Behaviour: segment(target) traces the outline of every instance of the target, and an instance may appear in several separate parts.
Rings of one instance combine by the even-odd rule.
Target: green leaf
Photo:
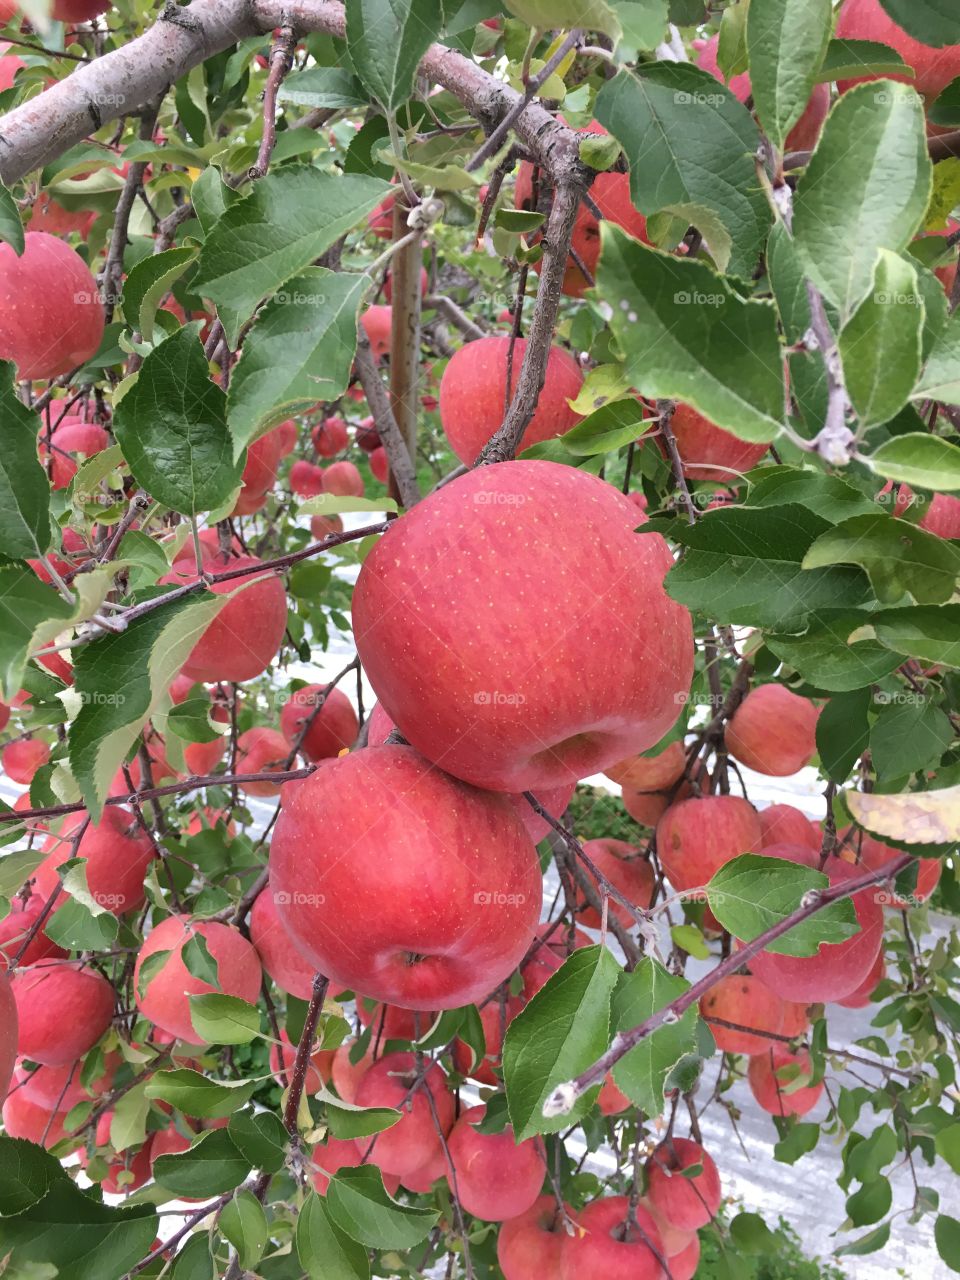
[[[913,399],[937,399],[950,404],[960,404],[960,313],[955,312],[949,318],[942,330],[938,333],[921,375],[913,391]]]
[[[201,342],[189,329],[181,329],[146,356],[137,380],[118,405],[113,428],[134,478],[155,500],[184,515],[192,516],[219,508],[240,485],[240,469],[236,463],[226,420],[226,395],[210,378]]]
[[[670,930],[670,936],[675,945],[697,959],[708,960],[711,954],[705,942],[703,935],[695,925],[674,925]]]
[[[218,1044],[247,1044],[260,1033],[260,1014],[258,1008],[237,997],[216,992],[189,996],[192,1025],[203,1043]]]
[[[75,686],[84,701],[70,731],[70,765],[94,822],[99,821],[102,805],[113,778],[147,720],[158,707],[198,638],[231,596],[208,593],[200,598],[186,596],[133,621],[124,632],[96,640],[75,651]]]
[[[51,546],[50,501],[49,483],[37,454],[38,417],[24,406],[15,392],[13,384],[13,364],[0,360],[0,427],[3,433],[4,446],[0,453],[0,542],[4,555],[14,559],[24,559],[46,553]]]
[[[314,66],[289,76],[282,82],[277,100],[316,109],[341,110],[367,106],[369,98],[362,85],[349,71],[338,67]]]
[[[847,391],[863,427],[867,428],[890,420],[907,403],[920,372],[924,307],[916,270],[907,260],[881,248],[877,261],[871,289],[840,333],[838,341]]]
[[[889,1239],[890,1231],[890,1223],[885,1223],[848,1244],[836,1249],[834,1253],[834,1257],[851,1256],[863,1256],[877,1251],[885,1247]]]
[[[276,1173],[283,1167],[286,1149],[289,1137],[278,1115],[270,1111],[257,1111],[247,1108],[234,1114],[230,1119],[227,1131],[231,1140],[249,1165],[270,1173]]]
[[[200,981],[208,983],[217,991],[221,990],[218,962],[209,949],[205,938],[200,932],[195,932],[187,939],[181,950],[181,958],[189,974]]]
[[[912,695],[911,699],[883,706],[871,731],[870,746],[873,762],[880,780],[895,779],[934,767],[953,741],[954,733],[950,721],[944,711],[919,695]]]
[[[881,6],[893,21],[915,40],[935,48],[956,45],[958,40],[957,13],[948,0],[880,0]]]
[[[365,275],[309,268],[288,282],[259,312],[244,340],[241,355],[231,375],[228,402],[228,421],[236,459],[242,450],[266,430],[293,415],[309,410],[319,401],[334,401],[346,390],[356,349],[358,308],[371,279]]]
[[[275,292],[283,283],[309,266],[339,238],[351,230],[391,191],[390,185],[374,178],[358,175],[332,176],[312,167],[291,165],[271,173],[256,183],[247,197],[230,205],[209,234],[201,252],[197,274],[191,285],[194,292],[215,302],[230,345],[234,346],[240,329],[262,298]]]
[[[673,1066],[696,1047],[697,1009],[694,1004],[684,1012],[677,1021],[660,1026],[626,1054],[612,1069],[615,1082],[631,1100],[653,1120],[662,1113],[664,1085]],[[612,1009],[613,1029],[623,1031],[640,1024],[657,1011],[662,1009],[689,989],[690,983],[681,976],[672,975],[656,960],[646,956],[632,972],[623,975],[614,994]]]
[[[156,1236],[158,1216],[150,1205],[120,1208],[107,1205],[84,1193],[69,1179],[55,1181],[44,1196],[15,1215],[0,1218],[0,1255],[10,1255],[8,1262],[12,1270],[28,1275],[30,1264],[50,1264],[56,1267],[58,1280],[118,1280],[148,1253]]]
[[[743,941],[751,941],[795,912],[806,892],[828,888],[829,880],[825,874],[810,867],[763,855],[743,854],[728,862],[715,873],[706,888],[710,908],[726,930]],[[817,954],[820,944],[841,942],[854,935],[859,928],[852,903],[845,899],[830,904],[766,946],[767,952],[790,956],[811,956]]]
[[[326,1116],[332,1136],[339,1139],[365,1137],[387,1130],[398,1122],[402,1117],[401,1112],[392,1108],[380,1107],[361,1108],[344,1102],[323,1090],[317,1095],[326,1105]]]
[[[668,594],[690,608],[708,613],[719,622],[764,627],[786,627],[812,613],[831,608],[855,608],[869,596],[869,583],[861,570],[841,566],[804,570],[801,563],[812,542],[830,527],[822,518],[796,503],[769,508],[727,508],[705,513],[694,526],[672,529],[672,536],[688,548],[681,562],[666,576]]]
[[[724,280],[702,263],[685,261],[642,245],[605,220],[600,226],[603,246],[597,273],[597,292],[608,314],[609,325],[624,356],[624,375],[640,394],[649,398],[676,398],[690,404],[716,424],[744,440],[768,442],[778,434],[784,413],[784,384],[775,309],[766,301],[742,301]]]
[[[614,451],[636,440],[653,422],[643,422],[643,406],[633,397],[627,399],[613,401],[604,405],[578,423],[560,438],[563,446],[576,456],[591,456]]]
[[[240,1191],[222,1210],[219,1221],[220,1230],[237,1251],[240,1267],[244,1269],[256,1268],[269,1241],[269,1230],[263,1206],[250,1191]]]
[[[851,1149],[844,1162],[845,1170],[850,1176],[864,1183],[871,1181],[879,1176],[880,1170],[894,1159],[898,1150],[897,1136],[889,1125],[881,1125],[866,1138]]]
[[[960,126],[960,76],[943,89],[934,102],[927,107],[927,117],[929,122],[943,128],[954,129]]]
[[[941,606],[921,606],[884,610],[870,617],[878,641],[898,654],[960,669],[960,604],[949,604]]]
[[[602,85],[595,102],[595,116],[622,145],[630,164],[630,198],[643,215],[669,212],[698,227],[710,247],[711,256],[721,270],[747,279],[751,278],[772,217],[756,177],[753,158],[760,140],[757,128],[746,108],[708,73],[687,63],[663,62],[646,63],[635,71],[624,69]]]
[[[160,1155],[153,1164],[154,1177],[161,1186],[179,1196],[206,1198],[236,1188],[250,1172],[250,1164],[237,1148],[228,1131],[222,1128],[203,1132],[187,1151]]]
[[[803,559],[804,569],[816,569],[835,564],[858,564],[867,571],[879,601],[884,604],[895,604],[909,592],[918,603],[944,603],[952,596],[960,570],[960,548],[906,521],[880,513],[855,516],[823,534],[812,545]]]
[[[22,256],[25,245],[23,227],[19,209],[13,196],[8,188],[0,184],[0,240],[10,244],[17,256]]]
[[[172,248],[161,253],[148,256],[134,266],[127,277],[123,287],[122,306],[124,317],[131,328],[139,330],[144,341],[153,342],[154,332],[153,323],[157,308],[174,283],[194,260],[196,253],[193,248]]]
[[[778,222],[772,229],[768,240],[766,261],[768,274],[783,326],[787,342],[794,345],[800,343],[812,323],[803,266],[795,243],[782,222]],[[822,366],[822,360],[817,353],[816,362]]]
[[[831,39],[823,64],[817,77],[818,82],[827,82],[867,76],[902,75],[914,77],[913,68],[906,65],[900,54],[886,44],[867,40]]]
[[[652,50],[665,39],[669,17],[668,0],[612,0],[612,6],[623,30],[623,42],[638,50]]]
[[[758,477],[749,489],[749,506],[754,507],[769,507],[792,503],[801,505],[832,524],[838,524],[850,516],[876,514],[877,503],[839,477],[812,470],[803,470],[787,466],[764,468],[754,474]]]
[[[909,433],[894,437],[880,445],[867,460],[872,471],[886,479],[938,491],[952,491],[960,489],[960,448],[948,441],[920,433]]]
[[[326,1203],[331,1223],[352,1239],[370,1248],[405,1250],[416,1246],[426,1238],[440,1216],[435,1210],[400,1204],[391,1198],[384,1188],[381,1174],[377,1168],[368,1165],[355,1168],[343,1168],[334,1175],[327,1188]]]
[[[750,1212],[740,1212],[730,1223],[730,1235],[740,1252],[748,1256],[755,1256],[774,1251],[776,1247],[776,1238],[759,1214]]]
[[[621,31],[615,8],[605,0],[504,0],[504,7],[516,17],[531,27],[545,31],[578,27],[602,32],[612,37],[615,42],[619,39]]]
[[[545,214],[528,210],[502,208],[497,210],[495,217],[495,225],[502,230],[516,234],[527,234],[539,228],[545,220]]]
[[[868,715],[872,700],[870,688],[858,688],[850,692],[831,698],[818,716],[816,728],[816,743],[823,770],[830,780],[840,783],[847,779],[856,762],[867,748],[870,731]]]
[[[960,1174],[960,1123],[951,1123],[936,1134],[935,1145],[937,1153],[950,1167],[954,1172]]]
[[[52,629],[54,635],[64,628],[74,611],[53,586],[43,584],[26,565],[0,566],[0,606],[4,620],[0,632],[0,672],[4,697],[11,699],[21,687],[27,656],[44,646],[42,636]]]
[[[355,74],[366,91],[374,96],[387,113],[393,113],[411,96],[417,68],[421,59],[442,29],[443,8],[430,0],[345,0],[347,53]]]
[[[209,235],[213,228],[229,207],[241,199],[240,195],[222,181],[219,170],[211,164],[192,185],[191,198],[197,218],[205,235]]]
[[[333,1221],[323,1198],[311,1191],[303,1204],[297,1218],[295,1233],[296,1248],[300,1263],[310,1280],[368,1280],[370,1272],[366,1250],[342,1231]]]
[[[68,1179],[68,1175],[58,1160],[36,1144],[23,1140],[0,1135],[0,1214],[10,1216],[18,1213],[40,1200],[49,1190],[54,1183]]]
[[[846,1212],[853,1226],[863,1226],[877,1222],[887,1214],[892,1204],[892,1189],[888,1178],[880,1177],[866,1184],[846,1199]]]
[[[832,8],[830,0],[751,0],[747,21],[747,40],[753,100],[761,125],[778,150],[783,152],[785,139],[805,110],[828,45],[832,26]]]
[[[935,1240],[940,1257],[947,1263],[951,1270],[960,1272],[960,1221],[948,1215],[942,1214],[937,1217],[934,1229]]]
[[[95,913],[75,898],[71,898],[55,911],[44,927],[44,931],[50,939],[66,949],[105,951],[110,949],[118,937],[118,922],[116,917],[106,910]]]
[[[793,227],[796,244],[809,278],[838,309],[844,325],[870,290],[879,249],[887,249],[895,253],[904,249],[921,225],[932,188],[932,167],[927,150],[922,101],[910,87],[881,79],[849,89],[832,108],[815,151],[799,183],[795,201]],[[842,183],[836,182],[837,165],[842,165],[848,178]]]
[[[774,1146],[774,1158],[779,1162],[792,1164],[816,1148],[820,1135],[820,1125],[811,1123],[795,1123],[790,1126],[785,1137]],[[786,1093],[786,1086],[782,1089]]]
[[[207,697],[192,697],[172,707],[165,717],[166,728],[186,743],[199,742],[213,742],[222,736],[218,729],[213,727],[210,720],[211,703]],[[220,728],[227,727],[221,724]]]
[[[258,1087],[257,1081],[224,1081],[211,1079],[190,1068],[178,1068],[171,1070],[157,1072],[147,1083],[145,1093],[147,1098],[166,1102],[189,1117],[215,1119],[227,1117],[246,1103]]]
[[[213,1259],[211,1247],[212,1243],[209,1232],[202,1231],[187,1238],[182,1247],[177,1250],[171,1280],[218,1280],[218,1271]]]
[[[610,999],[621,970],[606,947],[592,946],[576,950],[508,1026],[502,1058],[510,1118],[518,1143],[535,1134],[558,1131],[588,1111],[596,1096],[591,1092],[578,1100],[572,1113],[545,1118],[542,1105],[559,1084],[569,1081],[591,1064],[608,1046]]]

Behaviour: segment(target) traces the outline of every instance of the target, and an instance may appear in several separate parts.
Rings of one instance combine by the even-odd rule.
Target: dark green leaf
[[[205,1198],[237,1187],[250,1172],[251,1165],[238,1149],[226,1129],[215,1129],[202,1133],[188,1151],[158,1156],[153,1165],[154,1177],[162,1187],[180,1196]]]
[[[900,658],[873,639],[852,639],[864,628],[871,624],[872,616],[864,612],[841,610],[824,610],[810,616],[808,630],[798,635],[766,634],[765,641],[768,648],[782,661],[799,672],[809,683],[824,690],[842,693],[864,688],[880,680],[900,665]]]
[[[384,1187],[380,1171],[371,1165],[355,1168],[343,1168],[334,1175],[327,1188],[326,1201],[330,1222],[351,1238],[366,1247],[402,1250],[414,1247],[428,1236],[440,1214],[435,1210],[399,1204],[389,1196]]]
[[[752,0],[748,12],[746,33],[753,100],[761,125],[778,150],[783,151],[785,139],[806,108],[830,38],[833,14],[830,0]]]
[[[347,52],[355,74],[365,90],[376,98],[386,112],[394,112],[412,95],[413,83],[420,60],[442,29],[443,16],[442,7],[430,0],[345,0]]]
[[[908,774],[934,767],[953,740],[955,733],[945,712],[920,695],[912,694],[882,708],[870,734],[870,750],[878,776],[882,780],[901,778]]]
[[[838,783],[846,780],[856,762],[867,748],[870,731],[868,712],[871,705],[871,690],[867,687],[832,697],[821,711],[816,728],[816,741],[822,767],[828,778]]]
[[[341,1230],[332,1219],[324,1199],[311,1191],[298,1214],[295,1234],[297,1253],[301,1264],[310,1280],[367,1280],[370,1273],[366,1250]]]

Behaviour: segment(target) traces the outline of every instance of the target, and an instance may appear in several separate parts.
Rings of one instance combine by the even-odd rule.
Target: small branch
[[[319,972],[314,975],[312,994],[298,1046],[292,1073],[292,1080],[283,1115],[284,1127],[295,1143],[299,1143],[297,1120],[300,1102],[304,1088],[317,1026],[327,991],[328,979]]]
[[[689,525],[693,525],[697,518],[697,512],[689,489],[675,437],[672,431],[671,420],[676,408],[675,402],[668,400],[657,400],[657,406],[659,431],[669,454],[675,481],[680,492]]]
[[[468,340],[476,340],[487,336],[486,331],[472,320],[454,301],[444,295],[431,294],[423,299],[424,310],[436,310],[444,314],[447,319],[461,331]]]
[[[390,471],[395,481],[402,505],[407,508],[416,504],[421,496],[414,463],[408,449],[407,443],[394,415],[389,396],[374,362],[370,345],[366,335],[361,332],[358,342],[355,363],[363,390],[373,415],[388,460]]]
[[[253,180],[261,178],[268,172],[272,152],[276,143],[276,116],[278,91],[292,63],[295,40],[293,30],[288,26],[282,26],[271,50],[268,77],[263,97],[263,133],[256,163],[248,170],[248,177]]]
[[[129,167],[118,202],[106,260],[98,281],[103,303],[106,323],[110,324],[119,296],[123,272],[123,259],[128,240],[128,225],[137,194],[141,188],[149,162],[133,161]],[[157,101],[149,105],[142,113],[138,136],[141,141],[151,141],[162,102],[162,95]]]

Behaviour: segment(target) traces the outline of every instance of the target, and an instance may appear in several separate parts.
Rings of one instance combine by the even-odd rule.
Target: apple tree
[[[762,1184],[788,1188],[816,1168],[817,1214],[837,1260],[898,1248],[960,1272],[960,1224],[945,1193],[960,1166],[957,842],[960,838],[960,282],[960,16],[933,0],[307,0],[3,1],[0,61],[0,955],[0,1270],[9,1277],[362,1280],[371,1275],[563,1280],[758,1276],[785,1245],[735,1180],[736,1148],[761,1132]]]

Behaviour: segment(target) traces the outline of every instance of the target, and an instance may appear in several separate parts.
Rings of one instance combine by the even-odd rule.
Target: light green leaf
[[[920,377],[913,391],[913,399],[936,399],[949,404],[960,404],[960,312],[955,312],[950,317],[934,342]]]
[[[366,275],[333,272],[322,268],[309,268],[291,280],[261,309],[244,340],[241,355],[231,375],[226,413],[236,459],[246,446],[271,427],[293,415],[311,409],[318,401],[327,402],[337,399],[347,388],[357,340],[357,311],[370,280]]]
[[[308,266],[343,235],[350,231],[390,192],[390,185],[372,177],[348,174],[337,177],[308,166],[287,166],[258,181],[248,196],[229,206],[209,234],[200,255],[196,278],[191,285],[194,292],[215,302],[230,345],[234,346],[241,326],[250,316],[258,303]]]
[[[870,620],[878,641],[899,654],[960,669],[960,604],[948,604],[941,606],[923,606],[885,610],[871,616]]]
[[[808,550],[803,561],[803,569],[816,569],[835,564],[855,564],[865,568],[881,604],[896,604],[908,592],[920,604],[946,603],[953,594],[960,571],[960,549],[951,543],[903,520],[879,512],[872,515],[855,516],[821,535]]]
[[[191,191],[191,198],[197,218],[205,235],[209,235],[216,223],[229,207],[240,199],[240,195],[222,181],[219,170],[212,164],[202,172],[193,184]]]
[[[263,1206],[250,1191],[240,1191],[222,1210],[219,1221],[220,1230],[237,1251],[239,1264],[242,1269],[256,1268],[263,1254],[269,1239],[269,1229]]]
[[[665,39],[669,17],[668,0],[612,0],[612,5],[623,31],[623,42],[632,48],[639,50],[652,50]]]
[[[830,0],[751,0],[747,21],[747,40],[754,105],[763,128],[778,150],[783,152],[785,139],[805,110],[829,42],[833,14]]]
[[[613,401],[604,405],[578,423],[560,439],[564,447],[576,456],[590,456],[614,451],[638,439],[653,423],[653,419],[643,422],[644,414],[642,405],[632,397],[627,399]]]
[[[296,1248],[300,1263],[310,1280],[368,1280],[370,1272],[366,1249],[342,1231],[332,1220],[324,1199],[310,1191],[297,1216],[295,1234]]]
[[[932,188],[932,168],[927,149],[922,101],[911,87],[891,81],[879,80],[850,88],[832,108],[816,149],[797,189],[792,230],[808,276],[840,313],[841,323],[845,323],[870,289],[879,249],[901,252],[921,226]],[[835,180],[839,165],[845,170],[845,182]]]
[[[37,454],[37,434],[40,424],[37,416],[25,407],[15,392],[13,382],[14,365],[0,360],[0,417],[4,446],[0,453],[0,542],[4,555],[14,559],[23,559],[45,553],[51,547],[50,500],[49,482]]]
[[[369,99],[361,84],[349,71],[339,67],[313,66],[289,76],[283,82],[278,93],[278,100],[315,109],[335,110],[366,107]]]
[[[602,32],[612,37],[615,42],[619,39],[621,31],[615,8],[604,0],[504,0],[506,9],[516,17],[533,28],[545,31],[578,27]]]
[[[783,662],[799,672],[809,683],[821,689],[834,692],[845,692],[863,688],[881,680],[900,665],[900,655],[893,654],[876,640],[862,636],[862,630],[873,621],[871,614],[849,610],[825,609],[810,616],[807,631],[797,635],[769,633],[765,635],[766,646]]]
[[[611,996],[621,970],[606,947],[592,946],[576,950],[510,1024],[507,1030],[502,1057],[510,1119],[518,1142],[535,1134],[558,1131],[587,1112],[595,1097],[592,1091],[578,1100],[572,1112],[547,1118],[543,1114],[543,1104],[558,1085],[574,1078],[604,1052],[608,1043]]]
[[[355,74],[365,90],[376,98],[387,113],[395,112],[412,94],[414,80],[420,60],[442,29],[443,11],[433,0],[345,0],[347,53]]]
[[[660,1026],[626,1054],[613,1068],[614,1081],[632,1101],[653,1120],[660,1115],[664,1104],[664,1085],[671,1069],[686,1054],[693,1051],[696,1045],[697,1009],[695,1004],[684,1012],[677,1021]],[[623,975],[614,995],[612,1010],[613,1026],[617,1031],[625,1031],[642,1023],[654,1013],[662,1009],[689,989],[690,983],[681,976],[672,975],[656,960],[646,956],[631,973]]]
[[[158,1072],[147,1082],[145,1091],[148,1098],[166,1102],[190,1117],[215,1119],[230,1115],[247,1102],[258,1087],[258,1081],[226,1081],[209,1078],[190,1068],[178,1068],[171,1070]]]
[[[247,1044],[260,1033],[260,1014],[258,1008],[235,996],[215,992],[189,996],[191,1022],[201,1042],[215,1044]]]
[[[911,701],[891,703],[882,707],[870,735],[870,749],[874,766],[881,781],[902,778],[909,774],[934,768],[954,739],[954,730],[945,712],[928,700],[916,695]]]
[[[719,426],[748,441],[769,442],[778,434],[784,413],[784,384],[775,309],[767,302],[741,300],[724,280],[703,264],[679,259],[646,247],[605,221],[601,227],[603,246],[597,274],[597,293],[609,309],[609,325],[623,354],[625,376],[641,395],[651,398],[676,398],[690,404]]]
[[[749,491],[749,506],[754,507],[769,507],[792,503],[801,505],[832,524],[838,524],[850,516],[876,514],[877,504],[841,478],[816,470],[804,470],[789,466],[774,466],[758,471]]]
[[[893,437],[878,447],[866,460],[872,471],[884,478],[936,491],[960,491],[960,448],[945,440],[918,432]]]
[[[905,64],[901,55],[886,44],[868,40],[832,39],[829,44],[826,56],[817,78],[818,82],[826,82],[870,76],[901,75],[914,77],[914,69]]]
[[[141,260],[130,272],[123,286],[122,305],[124,317],[130,327],[139,331],[145,342],[152,342],[154,337],[154,319],[158,306],[176,281],[195,259],[196,251],[191,248],[172,248],[161,253],[151,255]]]
[[[203,1132],[187,1151],[157,1156],[153,1166],[154,1177],[161,1186],[179,1196],[204,1198],[236,1188],[250,1172],[250,1162],[239,1152],[227,1129],[219,1128]]]
[[[327,1185],[326,1204],[331,1223],[351,1238],[366,1247],[402,1250],[412,1248],[427,1238],[440,1215],[436,1210],[400,1204],[389,1196],[384,1187],[380,1171],[372,1165],[353,1168],[341,1168]]]
[[[863,427],[867,428],[891,420],[907,402],[920,373],[924,306],[916,270],[907,260],[894,253],[880,249],[871,289],[840,333],[838,341],[847,391]]]

